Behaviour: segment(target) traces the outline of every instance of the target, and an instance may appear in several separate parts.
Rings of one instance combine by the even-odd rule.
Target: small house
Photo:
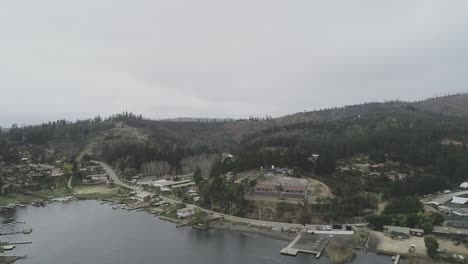
[[[394,239],[408,239],[410,236],[411,235],[410,228],[406,227],[394,226],[385,226],[383,227],[384,233],[389,235]]]
[[[136,200],[143,202],[147,202],[151,200],[151,198],[155,195],[149,192],[143,191],[141,192],[139,192],[134,196]]]
[[[185,208],[184,208],[177,210],[177,214],[178,218],[185,218],[190,216],[195,215],[195,208],[189,207]]]
[[[463,189],[468,189],[468,182],[464,182],[460,184],[460,188]]]
[[[413,236],[422,236],[424,235],[424,231],[423,229],[411,228],[410,230],[410,234]]]

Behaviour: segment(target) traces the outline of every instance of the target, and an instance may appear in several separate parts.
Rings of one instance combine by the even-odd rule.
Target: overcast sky
[[[154,0],[85,0],[75,1],[53,0],[25,1],[0,1],[0,125],[31,124],[60,119],[76,120],[100,115],[105,116],[127,110],[153,118],[194,117],[221,117],[276,116],[307,110],[392,99],[415,100],[442,94],[468,91],[468,0],[435,1],[387,0],[352,1],[238,0],[233,1],[207,0],[158,1]]]

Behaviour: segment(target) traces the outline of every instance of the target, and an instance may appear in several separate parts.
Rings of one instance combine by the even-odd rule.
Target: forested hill
[[[230,131],[238,140],[244,136],[250,134],[274,127],[278,127],[305,122],[330,121],[334,121],[352,119],[357,117],[366,118],[375,116],[402,112],[406,112],[410,110],[414,112],[426,112],[436,114],[440,114],[448,116],[468,117],[468,94],[460,94],[434,98],[421,101],[413,102],[394,101],[382,103],[371,103],[326,109],[314,111],[296,113],[277,118],[265,120],[258,119],[254,120],[246,120],[231,122],[226,125],[228,131]]]
[[[122,168],[129,167],[139,170],[154,161],[166,162],[174,173],[180,172],[187,158],[205,156],[227,151],[239,155],[236,170],[246,169],[265,165],[265,159],[258,156],[259,150],[265,147],[278,147],[287,149],[287,155],[283,156],[281,164],[306,170],[310,168],[307,159],[311,153],[319,153],[323,157],[329,156],[333,159],[345,158],[357,153],[371,154],[376,160],[387,154],[391,154],[393,159],[418,165],[427,166],[439,159],[440,141],[447,138],[461,142],[468,142],[468,95],[457,95],[410,103],[404,102],[372,103],[296,114],[272,119],[229,120],[199,121],[188,119],[173,121],[161,121],[149,120],[131,113],[120,114],[104,119],[100,117],[75,122],[57,121],[37,126],[13,127],[7,133],[0,133],[0,155],[6,161],[17,161],[24,150],[31,152],[33,158],[43,161],[43,149],[50,148],[72,159],[80,154],[90,152],[112,163],[118,163]],[[463,157],[457,154],[455,163],[463,161]],[[461,171],[449,173],[453,176]],[[281,162],[272,159],[270,163]],[[324,168],[325,173],[331,169]]]
[[[432,98],[424,101],[413,103],[414,107],[421,110],[437,113],[450,116],[461,116],[468,117],[468,94],[460,94],[458,95],[454,95],[436,98]]]

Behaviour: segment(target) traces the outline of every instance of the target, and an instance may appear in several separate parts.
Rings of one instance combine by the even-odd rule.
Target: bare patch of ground
[[[413,236],[408,239],[400,240],[395,240],[391,238],[380,232],[373,232],[373,237],[377,238],[379,242],[377,248],[379,250],[401,254],[407,254],[410,246],[413,243],[416,247],[416,254],[422,256],[427,256],[426,249],[423,237],[415,237]],[[452,241],[443,238],[437,237],[436,238],[439,244],[439,249],[446,250],[451,253],[462,254],[468,254],[468,249],[463,245],[454,245]]]
[[[117,194],[120,189],[119,187],[114,188],[110,188],[104,185],[92,185],[88,186],[78,186],[73,189],[73,193],[77,195],[99,194]]]
[[[422,256],[427,256],[426,249],[423,237],[410,237],[409,239],[399,240],[395,240],[381,232],[373,232],[373,237],[377,238],[379,242],[377,246],[377,250],[399,254],[408,254],[409,252],[410,245],[414,244],[416,249],[415,254]]]
[[[439,244],[439,248],[448,250],[448,252],[466,255],[468,254],[468,248],[461,244],[459,245],[454,245],[452,241],[444,239],[441,239],[437,237],[436,238]]]
[[[375,213],[380,214],[384,211],[385,205],[386,207],[387,202],[383,202],[378,204],[377,212]]]
[[[307,185],[309,191],[315,199],[314,200],[318,198],[333,198],[334,196],[332,192],[328,186],[322,182],[315,179],[309,178],[307,179],[308,183]]]

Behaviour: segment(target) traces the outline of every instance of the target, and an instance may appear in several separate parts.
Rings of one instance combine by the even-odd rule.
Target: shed
[[[150,200],[154,195],[154,194],[149,192],[143,191],[142,192],[138,192],[135,196],[135,200],[136,199],[139,201],[146,202]]]
[[[468,198],[463,197],[459,197],[455,196],[453,197],[452,198],[451,203],[457,204],[461,204],[462,205],[467,203],[468,202]]]
[[[463,189],[468,189],[468,182],[464,182],[460,184],[460,188]]]
[[[411,228],[410,231],[411,235],[416,236],[423,236],[424,234],[424,230],[422,229]]]

